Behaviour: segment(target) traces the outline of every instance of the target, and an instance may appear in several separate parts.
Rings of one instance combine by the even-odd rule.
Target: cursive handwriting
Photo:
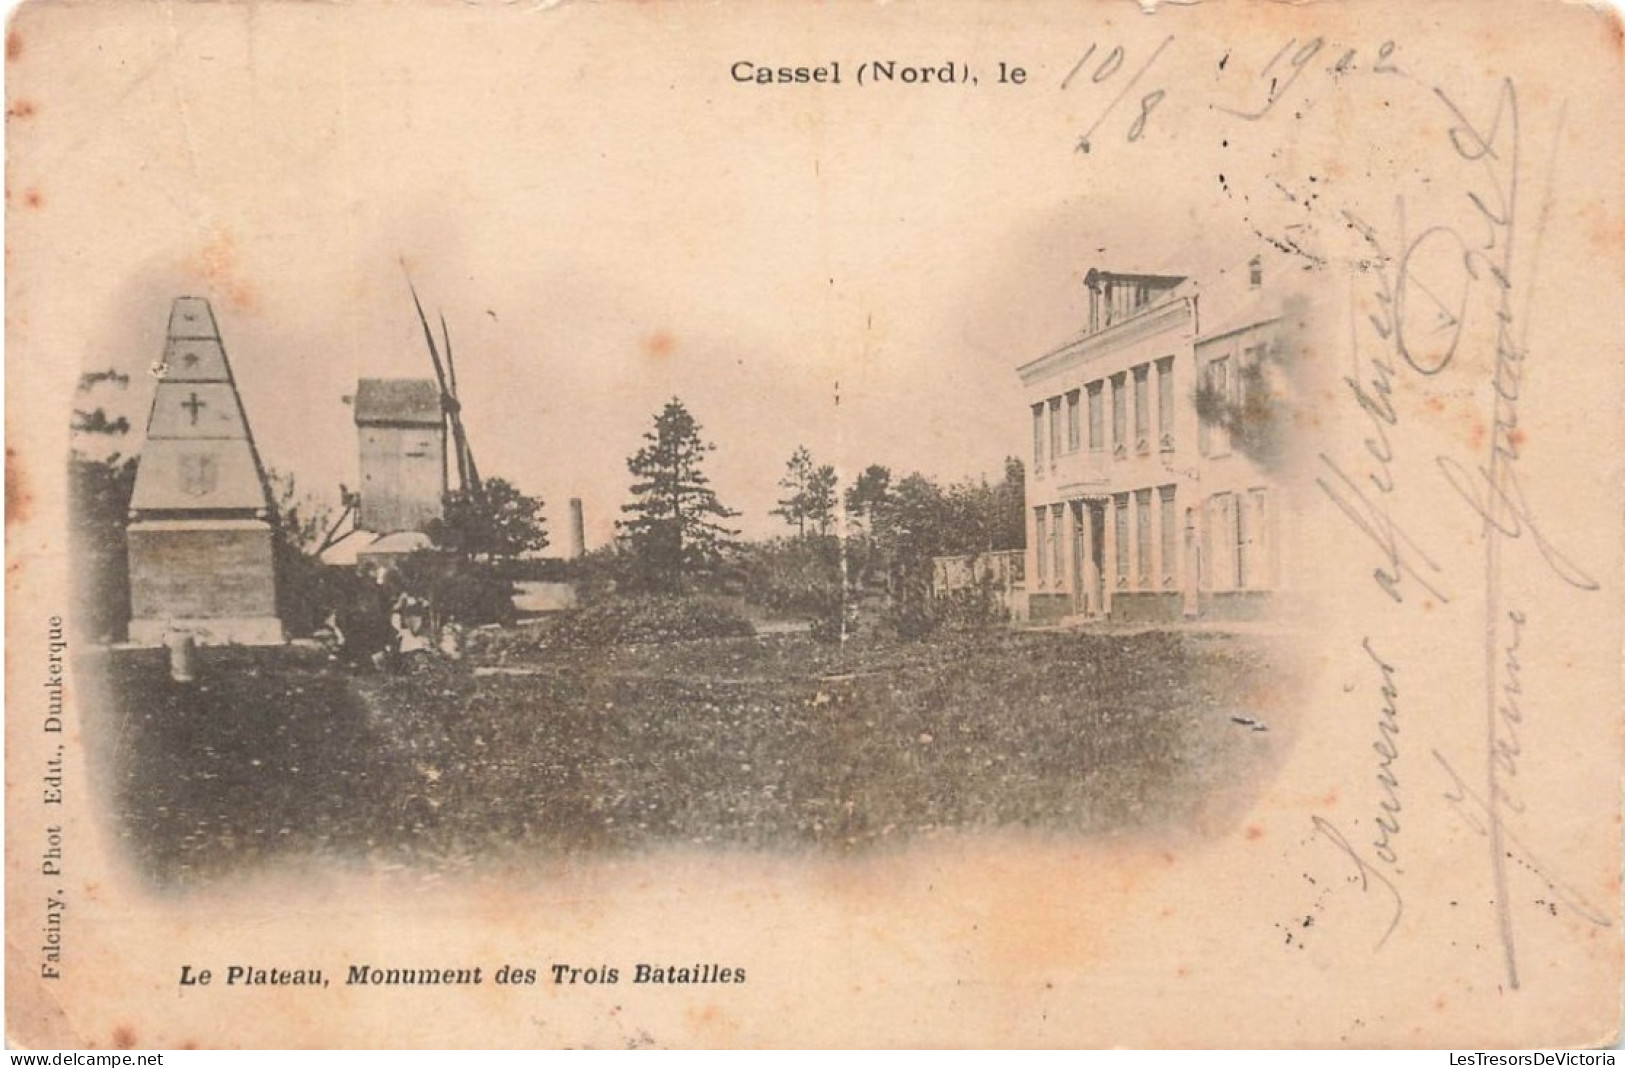
[[[1499,538],[1518,539],[1526,535],[1549,567],[1563,582],[1577,589],[1592,591],[1599,589],[1599,583],[1553,545],[1537,525],[1517,471],[1516,436],[1508,436],[1509,450],[1500,454],[1500,461],[1477,466],[1471,475],[1455,458],[1440,455],[1436,459],[1437,465],[1451,487],[1483,522],[1489,534]],[[1496,417],[1497,436],[1502,433],[1502,415]],[[1516,410],[1514,405],[1508,416],[1515,426]]]
[[[1320,816],[1313,816],[1312,821],[1314,831],[1331,844],[1353,864],[1362,894],[1370,892],[1374,883],[1383,888],[1391,898],[1392,908],[1387,926],[1374,947],[1380,950],[1398,926],[1404,914],[1404,903],[1402,895],[1393,882],[1380,870],[1362,857],[1335,826]]]
[[[1377,722],[1377,736],[1371,747],[1378,757],[1375,777],[1380,790],[1374,837],[1370,843],[1376,862],[1369,861],[1357,851],[1340,830],[1321,816],[1311,817],[1315,832],[1333,845],[1354,865],[1362,892],[1368,892],[1374,882],[1387,890],[1394,904],[1389,921],[1375,948],[1380,950],[1396,928],[1404,910],[1403,899],[1394,880],[1403,876],[1395,843],[1401,829],[1399,815],[1403,808],[1400,796],[1400,784],[1393,767],[1399,758],[1399,692],[1395,677],[1398,669],[1377,652],[1370,637],[1362,639],[1362,649],[1379,674],[1382,705]],[[1343,688],[1349,693],[1356,687],[1351,682]]]
[[[1560,901],[1589,923],[1602,927],[1612,926],[1612,921],[1607,914],[1592,904],[1575,888],[1553,875],[1548,864],[1541,858],[1513,831],[1503,827],[1499,836],[1516,851],[1516,856],[1547,885]],[[1450,780],[1450,785],[1442,795],[1456,814],[1471,831],[1483,837],[1489,837],[1491,824],[1495,822],[1495,808],[1469,786],[1464,778],[1443,754],[1435,749],[1432,754]],[[1507,794],[1497,793],[1501,805],[1507,805]]]
[[[1507,613],[1507,621],[1511,624],[1510,637],[1504,647],[1504,664],[1498,713],[1500,724],[1492,757],[1499,767],[1497,779],[1497,800],[1513,813],[1524,813],[1524,805],[1513,784],[1518,772],[1518,759],[1522,754],[1518,731],[1522,725],[1522,667],[1519,654],[1526,617],[1522,611],[1512,610]]]
[[[1394,841],[1400,830],[1398,816],[1402,808],[1399,793],[1399,783],[1392,766],[1399,759],[1398,689],[1394,679],[1397,669],[1386,661],[1373,648],[1368,636],[1361,645],[1380,673],[1382,681],[1380,691],[1384,702],[1377,723],[1377,739],[1371,746],[1378,756],[1376,779],[1383,793],[1378,804],[1380,811],[1374,822],[1379,831],[1372,844],[1378,858],[1400,872]]]
[[[1474,823],[1487,839],[1498,930],[1508,985],[1516,990],[1520,983],[1509,892],[1506,842],[1517,841],[1503,824],[1503,812],[1523,813],[1525,803],[1512,790],[1522,752],[1519,730],[1523,725],[1521,664],[1518,657],[1525,617],[1520,610],[1502,611],[1501,551],[1504,540],[1532,544],[1551,572],[1572,588],[1596,591],[1598,583],[1550,541],[1534,517],[1518,472],[1520,449],[1519,411],[1525,366],[1528,360],[1527,323],[1516,318],[1513,305],[1518,279],[1514,267],[1519,208],[1521,142],[1518,94],[1512,78],[1501,79],[1486,123],[1474,123],[1442,88],[1433,93],[1449,114],[1448,140],[1455,154],[1478,178],[1466,192],[1476,236],[1450,232],[1443,238],[1461,249],[1462,287],[1461,318],[1466,318],[1469,296],[1488,286],[1494,307],[1494,360],[1492,376],[1492,428],[1487,459],[1472,473],[1458,460],[1442,454],[1435,459],[1444,479],[1480,522],[1484,549],[1485,606],[1483,648],[1484,675],[1483,750],[1484,798]],[[1449,364],[1465,324],[1457,321],[1450,349],[1420,365],[1426,373],[1436,373]],[[1460,807],[1472,795],[1441,755],[1439,759],[1458,784],[1449,796]],[[1544,226],[1544,213],[1535,230],[1535,253],[1528,262],[1538,265],[1539,242]],[[1511,639],[1502,643],[1503,625],[1511,623]]]
[[[1316,484],[1353,525],[1381,551],[1383,563],[1373,570],[1373,581],[1396,603],[1404,603],[1403,581],[1407,576],[1441,604],[1452,600],[1440,587],[1441,567],[1418,543],[1397,525],[1387,499],[1395,492],[1393,432],[1400,420],[1392,399],[1400,340],[1398,283],[1390,275],[1391,257],[1374,228],[1347,210],[1342,216],[1369,248],[1365,274],[1375,278],[1375,311],[1364,318],[1383,350],[1379,356],[1366,356],[1360,344],[1359,322],[1350,333],[1355,372],[1342,378],[1350,398],[1368,420],[1369,430],[1362,444],[1374,466],[1365,473],[1370,491],[1327,455],[1319,455],[1326,472],[1316,478]]]
[[[1129,77],[1077,142],[1076,151],[1087,154],[1091,149],[1097,131],[1174,40],[1174,35],[1168,35]],[[1153,111],[1167,95],[1166,89],[1156,88],[1140,97],[1138,115],[1127,129],[1126,140],[1131,143],[1140,140]],[[1121,70],[1126,54],[1122,45],[1116,45],[1101,58],[1089,75],[1089,84],[1099,85],[1109,81]],[[1095,55],[1099,44],[1093,43],[1059,84],[1064,92]]]
[[[1301,43],[1296,37],[1286,41],[1256,76],[1260,83],[1269,79],[1263,102],[1254,108],[1245,110],[1211,103],[1209,108],[1249,121],[1256,121],[1265,118],[1326,49],[1329,43],[1326,38],[1317,36]],[[1359,49],[1350,47],[1325,53],[1328,59],[1334,54],[1338,55],[1336,61],[1324,65],[1324,73],[1334,81],[1359,67]],[[1402,74],[1392,61],[1398,47],[1393,40],[1385,40],[1378,48],[1369,69],[1376,74]],[[1226,52],[1226,59],[1219,64],[1222,71],[1229,56]]]
[[[1448,603],[1450,599],[1430,577],[1443,575],[1441,567],[1398,524],[1382,496],[1370,496],[1330,457],[1321,452],[1319,458],[1330,475],[1317,476],[1316,484],[1349,520],[1381,552],[1383,563],[1373,569],[1373,581],[1396,603],[1403,603],[1402,581],[1408,577],[1439,602]],[[1373,477],[1382,495],[1389,492]]]
[[[1380,312],[1366,315],[1366,322],[1384,347],[1383,358],[1370,358],[1370,375],[1362,381],[1354,375],[1345,376],[1343,382],[1371,423],[1371,432],[1365,439],[1366,450],[1379,467],[1368,477],[1379,492],[1393,493],[1394,483],[1391,468],[1395,458],[1389,431],[1398,426],[1399,417],[1392,401],[1392,381],[1396,368],[1391,358],[1397,328],[1394,295],[1387,268],[1390,258],[1374,228],[1346,210],[1341,213],[1348,225],[1359,233],[1371,252],[1370,259],[1361,260],[1366,272],[1376,278],[1375,300]],[[1351,331],[1351,346],[1357,375],[1363,360],[1358,329]],[[1351,308],[1358,307],[1358,299],[1351,301]]]

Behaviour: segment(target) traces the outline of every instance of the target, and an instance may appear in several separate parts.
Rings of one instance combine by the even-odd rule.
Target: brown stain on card
[[[714,1048],[724,1048],[735,1045],[740,1031],[740,1023],[728,1016],[717,1004],[708,1004],[702,1007],[690,1008],[686,1014],[688,1024],[700,1042]]]
[[[663,360],[668,357],[675,351],[676,341],[670,331],[660,330],[649,335],[643,339],[642,346],[646,355],[655,360]]]
[[[5,52],[7,62],[14,62],[22,56],[24,47],[23,38],[17,30],[13,29],[7,32]]]
[[[20,99],[8,107],[6,113],[8,118],[19,119],[32,118],[37,112],[37,107],[32,100]]]
[[[1605,204],[1599,201],[1591,201],[1581,207],[1578,212],[1585,222],[1589,239],[1593,245],[1613,255],[1618,255],[1621,248],[1625,246],[1625,217],[1611,212]]]
[[[199,250],[187,265],[189,270],[217,292],[222,294],[235,311],[252,313],[258,309],[259,300],[256,288],[243,274],[234,236],[228,230],[218,229],[213,239]]]
[[[1625,23],[1617,10],[1610,8],[1600,8],[1595,11],[1602,17],[1601,28],[1605,43],[1605,47],[1610,48],[1616,57],[1625,58]]]
[[[5,455],[5,523],[8,528],[13,524],[27,521],[32,513],[34,498],[29,486],[16,451],[8,446]]]
[[[1039,848],[997,847],[980,858],[1003,875],[977,887],[961,887],[961,903],[977,917],[973,929],[993,969],[1029,976],[1047,969],[1071,969],[1104,959],[1123,928],[1122,918],[1145,913],[1148,892],[1171,870],[1155,851],[1126,848],[1087,848],[1058,856]]]

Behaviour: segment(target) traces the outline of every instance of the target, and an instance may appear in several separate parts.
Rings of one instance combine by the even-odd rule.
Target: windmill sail
[[[426,341],[438,385],[442,407],[448,427],[455,455],[460,488],[477,499],[481,494],[482,488],[460,413],[460,406],[455,389],[455,370],[451,363],[451,350],[448,329],[441,315],[442,331],[446,346],[446,362],[443,366],[433,332],[415,287],[408,274],[407,281]]]
[[[449,332],[443,313],[440,320],[445,351],[445,362],[449,387],[448,417],[451,423],[452,436],[457,452],[457,460],[460,482],[464,489],[477,497],[481,495],[483,490],[468,438],[461,419],[460,401],[457,396],[457,378]]]

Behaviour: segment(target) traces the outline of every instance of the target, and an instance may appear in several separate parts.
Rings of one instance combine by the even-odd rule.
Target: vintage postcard
[[[31,3],[7,25],[6,1033],[26,1048],[675,1046],[1612,1047],[1621,1017],[1621,561],[1625,279],[1620,19],[1575,3],[1020,3]]]

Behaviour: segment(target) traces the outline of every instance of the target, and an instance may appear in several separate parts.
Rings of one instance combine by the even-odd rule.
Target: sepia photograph
[[[1536,0],[1499,5],[1034,3],[126,5],[33,0],[7,26],[7,1039],[25,1049],[983,1047],[1608,1049],[1620,1040],[1623,259],[1621,27],[1614,13]]]

